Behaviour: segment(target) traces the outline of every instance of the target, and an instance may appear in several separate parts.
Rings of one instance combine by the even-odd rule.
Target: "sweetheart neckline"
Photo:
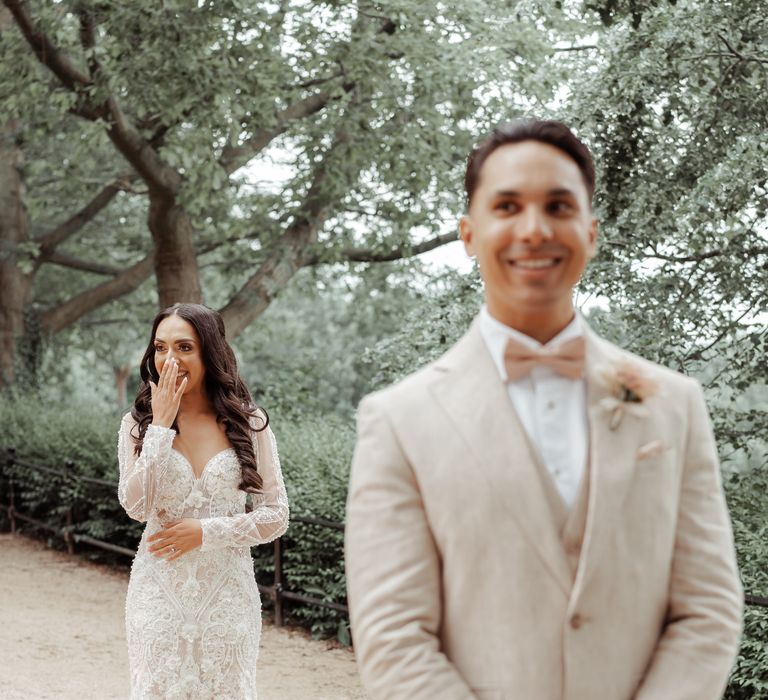
[[[200,482],[203,478],[209,465],[218,457],[223,454],[230,451],[234,451],[233,447],[225,448],[216,453],[204,464],[199,477],[195,475],[194,467],[189,459],[185,455],[175,448],[170,448],[185,461],[189,467],[191,475],[195,482]]]

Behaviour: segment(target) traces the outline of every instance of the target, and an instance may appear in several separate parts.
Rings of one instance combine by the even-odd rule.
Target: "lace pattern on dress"
[[[149,425],[146,431],[141,453],[137,458],[134,452],[135,442],[131,432],[136,423],[131,415],[127,414],[122,420],[118,443],[118,452],[120,471],[118,494],[119,501],[130,517],[145,522],[153,508],[156,494],[166,472],[171,453],[173,440],[176,434],[173,429]]]
[[[262,493],[252,495],[254,509],[249,513],[212,517],[202,520],[203,536],[202,552],[209,551],[215,548],[252,546],[272,541],[284,533],[287,528],[289,512],[287,496],[283,482],[276,442],[270,428],[268,426],[265,430],[255,433],[254,445],[259,471],[263,480]],[[230,510],[234,504],[226,502],[226,510]]]
[[[256,700],[256,664],[261,625],[260,602],[249,546],[274,539],[285,531],[288,523],[288,505],[275,439],[269,429],[253,434],[259,470],[264,482],[263,490],[254,500],[254,511],[245,514],[245,493],[239,489],[242,469],[233,449],[224,450],[213,457],[196,480],[187,459],[173,449],[174,430],[148,427],[141,454],[136,457],[131,431],[136,424],[129,414],[122,421],[118,443],[120,467],[119,500],[130,516],[147,522],[131,572],[126,605],[126,621],[131,683],[131,700],[155,698]],[[203,545],[171,562],[148,553],[147,537],[159,530],[166,521],[179,518],[199,518],[203,527]]]

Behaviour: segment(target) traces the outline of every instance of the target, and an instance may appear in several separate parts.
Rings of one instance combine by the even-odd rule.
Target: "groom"
[[[573,307],[573,290],[596,248],[597,226],[591,207],[595,176],[590,152],[562,123],[527,120],[499,127],[470,154],[465,179],[468,207],[459,227],[467,252],[477,258],[485,287],[485,305],[466,335],[440,359],[388,389],[368,396],[361,404],[347,515],[346,558],[352,630],[361,674],[371,700],[714,700],[721,698],[737,650],[741,626],[742,595],[713,436],[700,385],[693,380],[628,353],[596,335]]]

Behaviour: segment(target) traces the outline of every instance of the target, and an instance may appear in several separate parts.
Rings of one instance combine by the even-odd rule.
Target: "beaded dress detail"
[[[239,489],[242,468],[232,447],[211,457],[197,480],[188,459],[172,448],[175,430],[149,425],[139,457],[134,454],[136,423],[129,413],[121,422],[118,444],[120,475],[118,491],[119,501],[131,518],[147,523],[131,570],[126,603],[126,623],[132,700],[201,700],[205,699],[256,700],[256,665],[261,627],[260,599],[249,547],[274,540],[287,530],[289,509],[275,440],[270,428],[252,433],[259,471],[263,481],[263,492],[253,495],[253,510],[245,512],[246,493]],[[148,552],[147,536],[159,531],[165,522],[183,518],[200,518],[203,532],[203,545],[170,562]]]

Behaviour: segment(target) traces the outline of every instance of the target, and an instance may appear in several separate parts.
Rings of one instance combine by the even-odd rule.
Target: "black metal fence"
[[[56,526],[32,517],[17,509],[13,474],[4,474],[0,471],[0,482],[4,482],[8,485],[7,503],[0,496],[0,509],[5,510],[9,519],[11,531],[16,532],[16,521],[26,522],[51,533],[63,539],[70,554],[74,554],[76,545],[82,543],[132,558],[136,555],[134,550],[79,533],[75,533],[71,501],[63,511],[63,524]],[[272,585],[258,584],[260,591],[268,596],[273,604],[276,626],[284,625],[284,601],[292,601],[299,604],[328,608],[348,615],[348,609],[346,605],[329,601],[287,589],[285,576],[282,538],[278,538],[273,544],[274,580]],[[0,460],[0,470],[4,466],[16,466],[54,475],[69,483],[78,482],[108,489],[116,494],[117,484],[111,481],[78,475],[71,460],[64,461],[64,469],[35,464],[17,458],[15,448],[6,448],[6,460]],[[291,521],[313,525],[323,528],[343,531],[344,524],[326,519],[292,514]],[[754,595],[746,593],[745,604],[768,608],[768,597]]]
[[[25,513],[17,507],[17,493],[14,473],[17,467],[51,475],[61,480],[64,485],[85,484],[117,493],[117,482],[84,476],[77,473],[74,462],[66,460],[62,469],[33,463],[18,458],[15,448],[5,448],[5,459],[0,459],[0,484],[5,484],[7,493],[0,494],[0,509],[7,514],[11,532],[16,532],[18,522],[27,523],[63,539],[69,554],[74,554],[76,545],[81,544],[95,547],[130,558],[135,557],[135,550],[80,533],[75,532],[76,524],[73,517],[73,498],[62,509],[61,523],[57,525],[46,522]],[[276,626],[284,626],[284,601],[292,601],[298,604],[328,608],[348,615],[347,605],[325,600],[288,589],[286,585],[282,538],[277,538],[273,544],[274,579],[272,585],[258,584],[260,591],[270,599],[273,606]],[[312,525],[322,528],[343,531],[344,524],[326,519],[292,514],[291,521]],[[64,488],[62,494],[72,493],[73,489]]]

